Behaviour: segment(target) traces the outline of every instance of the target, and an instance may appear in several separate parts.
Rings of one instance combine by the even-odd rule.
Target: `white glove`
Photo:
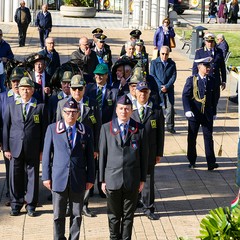
[[[192,111],[188,111],[184,113],[186,114],[185,115],[187,118],[194,117],[194,115]]]
[[[213,118],[213,120],[216,120],[217,119],[217,115],[214,115]]]

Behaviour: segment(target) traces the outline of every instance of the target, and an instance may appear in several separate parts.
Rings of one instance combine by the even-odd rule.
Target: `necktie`
[[[42,75],[40,74],[38,75],[37,76],[37,80],[38,84],[42,85]]]
[[[24,103],[23,106],[23,114],[24,120],[26,120],[27,114],[27,110],[26,109],[27,103]]]
[[[73,138],[72,127],[69,126],[67,129],[67,133],[69,144],[71,147],[72,149],[73,145]]]
[[[141,122],[143,122],[145,114],[145,109],[142,105],[140,108],[140,113],[139,111],[140,117]]]
[[[102,87],[99,86],[98,88],[97,95],[97,100],[99,105],[100,111],[102,108]]]
[[[122,126],[121,131],[122,138],[123,142],[125,142],[127,135],[127,124],[122,123],[121,126]]]

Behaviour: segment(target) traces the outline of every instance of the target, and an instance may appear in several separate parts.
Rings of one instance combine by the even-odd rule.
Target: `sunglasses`
[[[163,22],[169,24],[169,22],[167,21]]]
[[[168,56],[170,54],[166,53],[161,53],[161,55],[165,55]]]
[[[80,111],[68,111],[64,110],[62,111],[68,115],[73,114],[71,115],[75,115]]]
[[[71,88],[73,91],[80,90],[78,91],[83,91],[83,87],[73,87]]]

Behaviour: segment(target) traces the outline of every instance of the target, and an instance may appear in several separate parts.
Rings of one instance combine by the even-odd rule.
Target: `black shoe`
[[[208,170],[210,171],[214,170],[214,169],[219,167],[220,166],[216,163],[213,164],[208,166]]]
[[[176,133],[175,129],[167,129],[168,132],[172,134],[175,134]]]
[[[96,217],[96,214],[91,211],[88,207],[84,206],[82,210],[82,214],[87,217]]]
[[[190,164],[189,163],[188,168],[192,169],[196,168],[196,165],[194,164]]]
[[[142,200],[138,200],[137,204],[137,208],[143,208],[144,204],[143,204]]]
[[[238,102],[238,95],[234,96],[231,96],[228,98],[229,100],[230,101],[237,104]]]
[[[20,210],[12,209],[10,212],[10,216],[18,216],[20,212]]]
[[[147,219],[153,220],[157,220],[160,218],[158,216],[153,213],[149,212],[151,213],[146,213],[146,216],[149,218]]]
[[[37,216],[36,215],[36,211],[33,209],[27,209],[27,212],[28,216],[33,217]]]

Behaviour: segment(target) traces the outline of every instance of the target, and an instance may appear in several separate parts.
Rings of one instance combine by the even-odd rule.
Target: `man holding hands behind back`
[[[99,160],[100,182],[102,182],[102,190],[107,196],[107,205],[110,234],[110,239],[131,239],[134,213],[137,205],[138,193],[142,191],[146,177],[146,170],[148,151],[147,138],[144,132],[144,126],[130,118],[132,111],[132,101],[125,95],[118,100],[116,110],[117,118],[115,118],[110,122],[102,125],[99,146]]]
[[[45,138],[42,165],[42,178],[44,186],[51,190],[52,192],[54,219],[54,239],[65,239],[65,216],[68,200],[72,210],[70,213],[70,231],[69,229],[70,238],[75,240],[80,238],[80,229],[82,217],[82,212],[85,190],[89,190],[93,186],[95,178],[95,169],[93,153],[93,142],[92,133],[90,128],[77,121],[80,114],[79,104],[72,98],[71,98],[64,104],[62,112],[63,119],[48,126]]]

